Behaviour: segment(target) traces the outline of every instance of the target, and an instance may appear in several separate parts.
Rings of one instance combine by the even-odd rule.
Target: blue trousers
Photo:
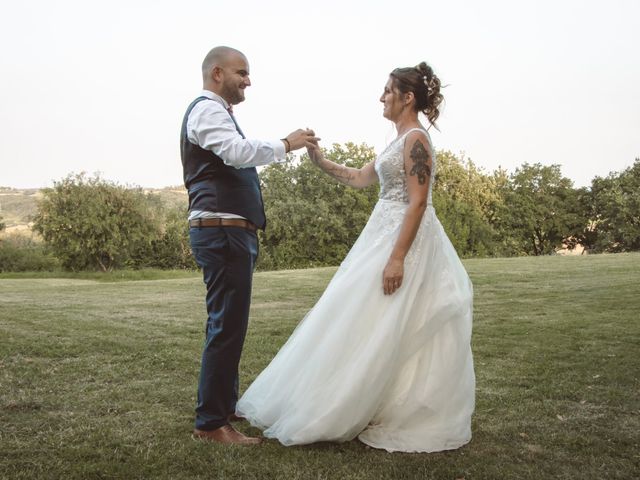
[[[191,227],[190,232],[191,249],[197,263],[201,267],[206,288],[206,306],[207,310],[206,335],[203,351],[197,398],[195,428],[202,430],[213,430],[228,423],[228,415],[234,412],[238,396],[238,366],[247,329],[253,273],[258,254],[258,243],[256,233],[239,227],[207,227],[203,228]]]

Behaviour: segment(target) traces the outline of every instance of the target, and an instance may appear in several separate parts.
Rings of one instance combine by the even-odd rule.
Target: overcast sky
[[[322,138],[324,146],[349,141],[371,145],[379,152],[396,136],[392,125],[382,117],[382,106],[378,100],[391,69],[427,61],[448,87],[444,90],[446,101],[434,141],[437,148],[464,154],[489,172],[501,165],[510,172],[523,163],[561,164],[563,174],[580,186],[589,184],[593,177],[629,167],[640,153],[640,0],[558,0],[346,1],[300,2],[286,1],[114,0],[2,1],[0,8],[0,185],[23,188],[48,186],[72,172],[101,172],[105,179],[154,188],[182,183],[178,144],[179,128],[185,108],[201,89],[200,61],[211,47],[225,44],[242,50],[250,61],[252,86],[246,91],[247,100],[234,110],[246,135],[258,138],[281,138],[297,127],[313,127]]]

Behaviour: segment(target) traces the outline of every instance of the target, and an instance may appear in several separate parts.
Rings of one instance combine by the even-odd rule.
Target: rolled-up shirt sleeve
[[[225,164],[237,168],[250,168],[284,160],[286,156],[285,148],[282,140],[274,140],[268,141],[243,138],[238,131],[230,115],[221,104],[216,101],[205,101],[200,102],[192,109],[187,122],[187,131],[189,141],[207,150],[211,151],[221,158]]]

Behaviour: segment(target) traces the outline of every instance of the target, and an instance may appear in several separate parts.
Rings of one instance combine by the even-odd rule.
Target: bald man
[[[298,129],[281,139],[269,140],[246,139],[233,115],[231,107],[245,100],[245,89],[251,85],[249,65],[246,56],[234,48],[216,47],[207,54],[202,64],[203,92],[187,107],[181,130],[181,153],[185,185],[189,194],[189,220],[191,249],[197,264],[201,267],[206,288],[206,305],[207,311],[206,336],[199,379],[194,436],[209,441],[237,444],[257,444],[261,439],[244,436],[229,424],[235,418],[235,406],[238,396],[238,365],[247,328],[253,272],[258,253],[257,229],[264,229],[266,222],[256,167],[285,159],[287,152],[314,145],[318,140],[312,130]]]

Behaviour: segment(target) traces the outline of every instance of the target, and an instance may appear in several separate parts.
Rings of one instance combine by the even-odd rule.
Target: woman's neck
[[[399,137],[408,131],[413,128],[423,128],[418,120],[417,113],[413,112],[408,112],[405,114],[401,115],[399,119],[395,121],[395,126]]]

